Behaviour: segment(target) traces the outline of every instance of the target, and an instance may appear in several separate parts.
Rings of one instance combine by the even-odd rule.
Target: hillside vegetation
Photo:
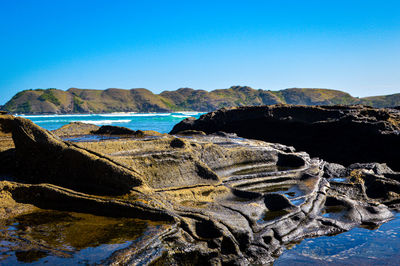
[[[41,89],[20,91],[0,109],[13,113],[38,114],[96,113],[117,112],[159,112],[182,111],[196,111],[209,112],[224,107],[252,105],[269,105],[278,103],[307,105],[362,104],[377,107],[400,106],[400,93],[391,95],[360,98],[353,97],[349,94],[338,90],[297,88],[274,91],[260,89],[256,90],[246,86],[233,86],[227,89],[221,89],[210,91],[182,88],[175,91],[165,91],[159,94],[154,94],[150,91],[142,88],[129,90],[119,89],[96,90],[72,88],[66,91],[54,89]]]

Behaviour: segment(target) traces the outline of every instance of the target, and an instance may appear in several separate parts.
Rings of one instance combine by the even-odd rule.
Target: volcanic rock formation
[[[243,139],[234,134],[220,133],[207,135],[186,131],[184,136],[165,135],[151,138],[128,137],[98,141],[85,141],[73,142],[65,141],[25,119],[1,114],[0,125],[5,137],[0,142],[1,151],[11,154],[16,167],[8,167],[15,181],[0,181],[1,196],[8,201],[1,201],[0,210],[11,209],[15,212],[5,211],[3,219],[40,208],[71,211],[117,217],[130,217],[163,221],[168,225],[139,247],[133,245],[112,255],[104,264],[127,264],[144,263],[218,265],[225,264],[243,265],[272,263],[284,250],[286,245],[305,238],[340,233],[360,225],[376,226],[392,218],[392,211],[400,208],[400,173],[393,171],[383,163],[353,164],[347,167],[311,158],[305,152],[296,152],[293,147],[254,140]],[[37,248],[46,248],[46,252],[57,252],[43,244],[30,243]],[[14,147],[5,140],[11,132]],[[16,240],[26,244],[24,238]]]
[[[327,161],[347,165],[359,162],[374,162],[387,163],[391,168],[400,171],[400,111],[393,109],[380,109],[362,106],[308,106],[274,105],[272,106],[258,106],[223,109],[203,115],[198,119],[189,118],[176,125],[170,134],[175,134],[187,130],[196,130],[203,131],[208,134],[220,131],[235,133],[241,137],[285,144],[307,152],[313,157],[319,157]]]

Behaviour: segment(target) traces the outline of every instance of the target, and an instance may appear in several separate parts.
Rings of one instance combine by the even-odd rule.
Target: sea
[[[48,130],[54,130],[72,122],[81,122],[100,126],[105,125],[109,125],[126,127],[135,130],[153,130],[162,133],[167,133],[171,131],[174,125],[189,117],[199,118],[204,113],[198,112],[187,112],[165,113],[138,113],[130,112],[128,113],[118,113],[96,114],[79,114],[57,115],[17,115],[29,119],[39,126]]]

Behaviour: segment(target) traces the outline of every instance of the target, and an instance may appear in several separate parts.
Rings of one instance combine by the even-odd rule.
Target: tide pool
[[[80,122],[98,125],[99,126],[106,125],[121,126],[136,130],[153,130],[162,133],[168,133],[172,129],[174,125],[186,118],[191,117],[197,118],[205,113],[195,112],[179,112],[175,113],[120,113],[98,114],[82,114],[60,115],[22,115],[20,116],[31,120],[38,125],[48,130],[54,130],[72,122]]]

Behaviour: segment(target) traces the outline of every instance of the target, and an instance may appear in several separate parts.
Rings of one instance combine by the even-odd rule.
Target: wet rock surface
[[[392,219],[394,210],[400,210],[400,173],[392,170],[386,164],[372,163],[357,163],[346,166],[330,163],[310,157],[307,153],[296,151],[293,147],[261,141],[244,139],[234,134],[220,132],[207,135],[194,133],[177,136],[164,135],[156,138],[127,138],[73,142],[65,141],[25,119],[2,114],[0,122],[3,133],[13,140],[14,148],[0,142],[4,151],[14,150],[13,162],[18,166],[9,171],[16,180],[0,182],[1,197],[7,200],[1,201],[2,219],[5,227],[16,220],[26,224],[39,208],[59,211],[76,212],[118,219],[138,219],[158,221],[164,224],[138,244],[125,246],[102,261],[103,264],[186,264],[210,265],[231,264],[241,265],[271,263],[285,251],[285,245],[307,238],[342,233],[360,225],[374,227]],[[42,237],[43,241],[17,242],[16,252],[37,252],[31,256],[57,255],[58,248]],[[16,234],[21,234],[18,228],[11,232],[1,232],[11,239]],[[127,235],[110,237],[107,241],[129,236],[129,229],[124,229]],[[39,226],[27,225],[33,233]],[[60,223],[48,222],[48,227],[56,226]]]
[[[308,106],[275,105],[271,106],[258,106],[223,109],[203,115],[197,120],[192,118],[186,119],[174,127],[170,134],[175,134],[187,130],[197,130],[211,133],[222,131],[236,133],[241,137],[285,144],[307,152],[313,157],[318,157],[330,162],[334,162],[347,166],[353,163],[366,162],[375,162],[386,163],[395,170],[400,171],[400,112],[395,109],[380,109],[362,106]]]

